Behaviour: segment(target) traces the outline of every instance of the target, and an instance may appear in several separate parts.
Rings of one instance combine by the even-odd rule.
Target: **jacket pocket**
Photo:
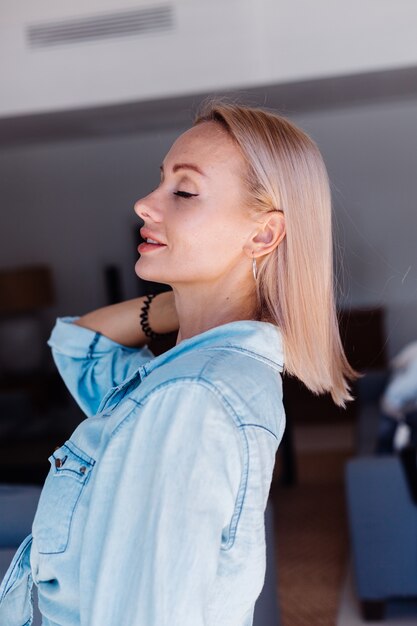
[[[40,497],[32,528],[32,532],[39,552],[45,554],[60,553],[65,551],[68,543],[72,519],[79,499],[92,471],[95,461],[76,446],[72,441],[68,440],[49,457],[51,467],[42,491]]]

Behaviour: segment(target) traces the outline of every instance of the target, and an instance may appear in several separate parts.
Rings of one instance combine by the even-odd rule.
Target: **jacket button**
[[[55,458],[55,467],[57,468],[61,468],[64,464],[67,458],[67,455],[62,458]]]

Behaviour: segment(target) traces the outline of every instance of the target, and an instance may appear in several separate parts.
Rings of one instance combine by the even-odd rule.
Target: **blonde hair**
[[[195,117],[193,125],[208,121],[219,122],[242,151],[247,166],[244,179],[248,194],[248,205],[256,211],[281,210],[285,217],[285,237],[273,251],[260,259],[256,284],[258,318],[275,323],[282,333],[284,350],[284,372],[297,377],[315,394],[329,392],[337,405],[345,407],[346,401],[353,399],[346,379],[356,379],[360,375],[349,365],[341,343],[334,296],[331,203],[330,185],[326,168],[318,147],[308,135],[284,117],[260,107],[252,107],[211,97],[201,105]]]

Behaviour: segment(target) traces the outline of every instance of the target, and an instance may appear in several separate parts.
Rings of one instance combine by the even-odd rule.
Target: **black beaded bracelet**
[[[150,304],[152,300],[156,294],[148,294],[145,298],[142,307],[141,306],[140,321],[141,327],[146,336],[153,340],[162,335],[161,334],[154,332],[150,327],[148,319],[148,315]]]

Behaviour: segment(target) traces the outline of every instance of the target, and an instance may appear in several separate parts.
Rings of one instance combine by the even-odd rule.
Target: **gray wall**
[[[169,133],[86,141],[78,141],[26,147],[16,147],[0,153],[0,195],[2,199],[0,267],[46,262],[52,264],[57,291],[57,307],[49,314],[80,314],[105,303],[105,287],[103,269],[106,264],[118,264],[123,271],[125,297],[136,297],[134,265],[135,255],[133,232],[135,224],[141,225],[133,210],[134,201],[159,181],[159,164],[177,134]]]
[[[134,265],[133,226],[140,223],[133,212],[134,201],[158,184],[159,165],[174,139],[183,129],[179,128],[174,131],[109,138],[8,148],[0,151],[1,242],[0,251],[0,268],[36,262],[52,264],[57,290],[57,305],[47,313],[50,324],[57,315],[81,314],[105,303],[104,264],[118,264],[122,270],[125,297],[136,297]],[[387,309],[388,350],[392,356],[408,341],[417,338],[417,273],[415,240],[417,229],[417,100],[399,100],[293,115],[286,113],[317,141],[326,160],[333,188],[339,279],[339,302],[348,305],[370,306],[384,304]]]
[[[297,117],[297,121],[317,140],[326,161],[332,185],[336,233],[338,238],[339,275],[344,294],[338,296],[341,303],[362,306],[385,305],[387,312],[388,351],[392,356],[408,341],[417,339],[417,99],[404,101],[382,102],[354,108],[321,112]]]

